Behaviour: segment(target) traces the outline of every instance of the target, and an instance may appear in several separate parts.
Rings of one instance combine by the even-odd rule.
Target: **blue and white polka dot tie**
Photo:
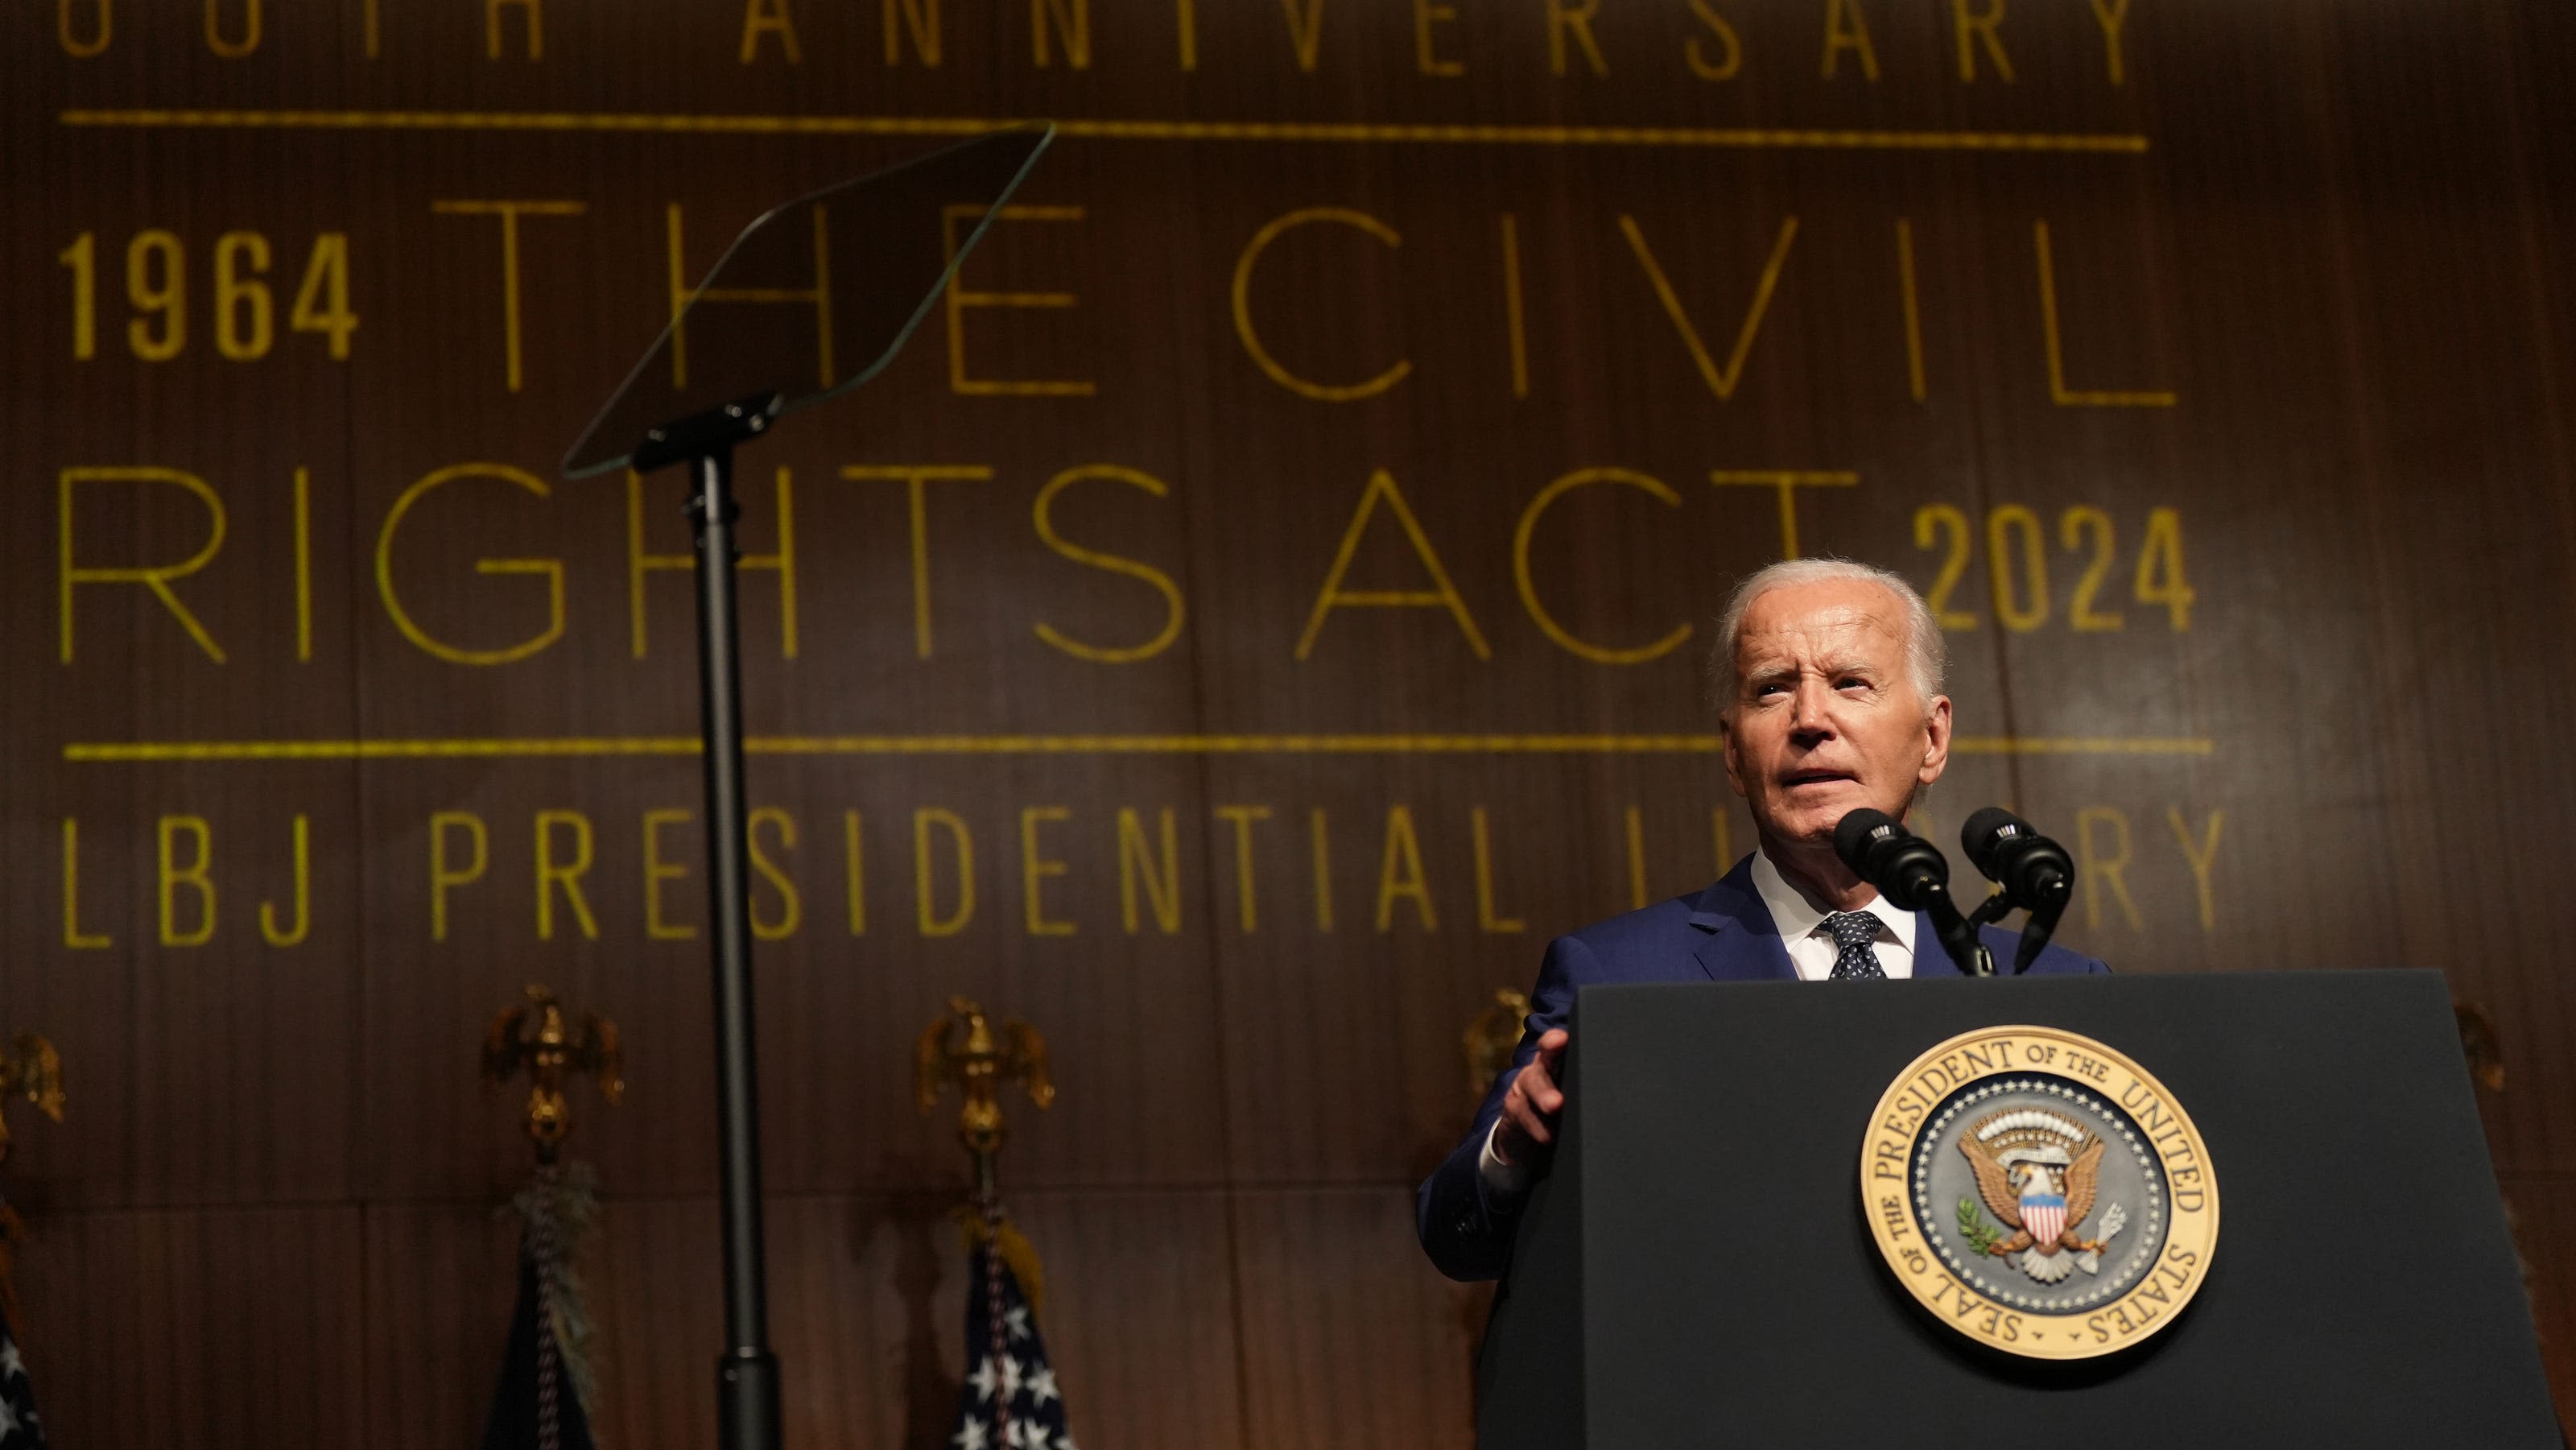
[[[1831,974],[1831,980],[1884,979],[1885,974],[1873,946],[1880,923],[1875,914],[1863,912],[1835,912],[1825,917],[1821,924],[1838,945],[1838,955]]]

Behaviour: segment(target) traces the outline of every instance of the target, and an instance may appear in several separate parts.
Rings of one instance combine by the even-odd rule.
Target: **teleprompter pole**
[[[723,1450],[773,1450],[780,1442],[779,1364],[767,1343],[753,992],[747,898],[734,520],[739,513],[731,492],[731,448],[726,446],[691,460],[692,489],[689,510],[696,536],[702,711],[712,913],[727,1347],[719,1362],[719,1444]]]
[[[720,1450],[776,1450],[782,1440],[779,1361],[768,1346],[756,1081],[756,1045],[748,908],[734,522],[739,513],[731,489],[733,447],[764,432],[783,402],[775,393],[748,398],[649,433],[632,460],[638,472],[685,460],[691,484],[688,511],[695,532],[703,745],[711,906],[725,1295],[726,1347],[717,1364]]]

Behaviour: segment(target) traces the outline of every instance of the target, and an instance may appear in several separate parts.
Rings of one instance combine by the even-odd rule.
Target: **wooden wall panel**
[[[760,953],[774,1303],[797,1443],[941,1443],[955,1374],[959,1249],[938,1214],[965,1180],[946,1122],[909,1105],[910,1042],[955,993],[1051,1033],[1061,1102],[1017,1116],[1004,1179],[1057,1279],[1049,1330],[1086,1444],[1459,1443],[1471,1292],[1438,1281],[1413,1251],[1403,1196],[1464,1122],[1458,1030],[1561,931],[1705,881],[1752,842],[1708,748],[1703,658],[1727,583],[1793,547],[1769,470],[1794,470],[1795,549],[1882,561],[1943,598],[1963,749],[1922,813],[1936,835],[1997,800],[2057,831],[2087,866],[2065,938],[2134,972],[2433,965],[2495,1018],[2514,1085],[2486,1106],[2491,1147],[2523,1216],[2553,1372],[2569,1385],[2563,1181],[2576,1156],[2576,997],[2529,940],[2564,868],[2572,483],[2576,22],[2553,4],[2136,0],[2112,49],[2085,6],[2013,8],[2009,81],[1932,0],[1860,0],[1872,47],[1825,52],[1820,0],[1724,1],[1741,67],[1689,5],[1605,6],[1579,37],[1533,0],[1430,21],[1399,5],[1264,6],[1093,0],[1083,64],[1014,6],[944,6],[936,61],[879,7],[790,1],[797,59],[730,0],[560,0],[487,6],[331,4],[197,8],[75,0],[0,17],[0,432],[20,525],[0,547],[0,844],[0,1028],[50,1031],[74,1075],[70,1123],[11,1122],[40,1395],[82,1443],[455,1442],[479,1423],[509,1288],[510,1227],[486,1216],[524,1177],[513,1098],[470,1083],[482,1027],[531,980],[624,1024],[631,1096],[575,1107],[609,1204],[590,1256],[617,1444],[702,1436],[716,1339],[712,1125],[687,574],[633,563],[687,548],[674,480],[559,479],[562,448],[667,316],[674,207],[687,278],[761,209],[1001,116],[1073,122],[964,275],[994,305],[935,312],[894,367],[743,455],[744,549],[797,560],[743,581],[753,804],[771,808]],[[348,252],[347,358],[293,316],[325,236]],[[539,814],[590,866],[541,913]],[[485,866],[450,887],[438,932],[435,850],[481,831]],[[293,822],[308,824],[310,930],[281,945],[294,887]],[[169,247],[186,267],[185,339],[150,305]],[[973,843],[974,913],[958,914],[950,817]],[[274,1394],[242,1388],[289,1361],[338,1367]],[[901,469],[973,469],[925,484],[917,519]],[[2188,610],[2143,586],[2180,569]]]
[[[48,1372],[36,1391],[49,1434],[66,1443],[145,1444],[180,1433],[210,1445],[350,1443],[365,1435],[366,1381],[361,1331],[366,1305],[360,1213],[349,1205],[319,1207],[85,1212],[65,1215],[22,1261],[17,1280],[30,1312],[26,1354]]]
[[[1464,1310],[1483,1301],[1465,1287],[1413,1272],[1407,1245],[1413,1210],[1409,1193],[1374,1189],[1269,1189],[1239,1195],[1249,1444],[1282,1447],[1362,1445],[1466,1447],[1472,1443],[1467,1413],[1472,1401],[1472,1337]]]
[[[632,1199],[612,1204],[585,1262],[601,1337],[598,1435],[647,1450],[693,1443],[715,1415],[714,1353],[722,1347],[721,1271],[714,1259],[691,1249],[717,1233],[717,1207],[712,1197]],[[718,1329],[716,1338],[689,1331],[696,1325]]]
[[[2529,1270],[2534,1319],[2563,1423],[2576,1434],[2576,1377],[2569,1373],[2569,1344],[2576,1339],[2576,1299],[2568,1292],[2570,1261],[2576,1261],[2576,1213],[2565,1180],[2561,1177],[2507,1174],[2502,1184],[2514,1217],[2517,1241]]]
[[[1080,1437],[1108,1444],[1248,1445],[1243,1371],[1249,1330],[1241,1315],[1245,1230],[1224,1192],[1160,1189],[1152,1191],[1019,1194],[1015,1214],[1043,1254],[1050,1289],[1044,1329]],[[942,1329],[943,1345],[962,1337],[962,1308],[948,1287],[964,1280],[961,1252],[942,1275],[936,1316],[959,1327]],[[942,1253],[956,1253],[957,1239],[948,1237]]]
[[[374,1204],[364,1214],[363,1410],[365,1442],[405,1450],[478,1442],[500,1370],[515,1301],[518,1221],[482,1203],[451,1205]]]

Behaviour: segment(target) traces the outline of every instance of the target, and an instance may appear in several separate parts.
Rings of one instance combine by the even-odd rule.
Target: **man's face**
[[[1727,703],[1726,769],[1766,837],[1783,845],[1830,846],[1834,826],[1853,809],[1871,806],[1901,820],[1917,789],[1937,779],[1945,767],[1950,733],[1950,700],[1920,698],[1906,665],[1906,617],[1900,601],[1882,587],[1865,581],[1831,580],[1767,590],[1748,606],[1737,645],[1738,694]]]

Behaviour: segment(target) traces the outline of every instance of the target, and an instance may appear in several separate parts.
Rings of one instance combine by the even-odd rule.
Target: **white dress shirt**
[[[1822,923],[1832,909],[1813,902],[1784,876],[1765,853],[1755,852],[1751,872],[1753,884],[1774,923],[1801,980],[1829,980],[1840,948]],[[1892,980],[1911,977],[1917,921],[1915,913],[1897,908],[1883,896],[1876,895],[1863,909],[1880,919],[1874,949],[1884,974]]]
[[[1814,902],[1788,880],[1763,851],[1754,852],[1751,874],[1754,887],[1777,929],[1800,980],[1829,980],[1839,954],[1839,945],[1823,924],[1832,909]],[[1862,909],[1880,919],[1873,947],[1884,974],[1891,979],[1911,978],[1917,923],[1915,915],[1876,895]],[[1516,1195],[1526,1186],[1531,1172],[1525,1163],[1507,1162],[1498,1157],[1493,1144],[1500,1127],[1499,1118],[1489,1133],[1479,1159],[1479,1170],[1490,1192],[1505,1197]]]

